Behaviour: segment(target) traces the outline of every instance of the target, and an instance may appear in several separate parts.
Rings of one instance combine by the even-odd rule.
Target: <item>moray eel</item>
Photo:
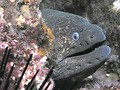
[[[107,58],[111,51],[110,47],[106,45],[103,45],[103,43],[106,39],[106,37],[101,28],[98,26],[94,24],[92,24],[85,19],[80,16],[64,12],[55,10],[47,9],[43,9],[41,11],[42,13],[42,17],[46,25],[53,30],[53,35],[54,33],[55,39],[53,40],[53,44],[54,48],[52,52],[49,55],[51,62],[54,62],[50,64],[52,65],[55,64],[55,68],[53,72],[53,76],[52,76],[54,80],[65,80],[70,79],[70,78],[75,76],[79,76],[80,80],[81,80],[87,77],[92,74],[101,66],[106,62]]]

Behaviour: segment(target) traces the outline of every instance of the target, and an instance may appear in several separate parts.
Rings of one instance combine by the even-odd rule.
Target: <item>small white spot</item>
[[[93,76],[88,76],[88,79],[93,79]]]
[[[15,78],[16,77],[12,76],[12,80],[15,80]]]
[[[13,24],[9,23],[7,24],[10,26]]]
[[[111,74],[106,74],[107,77],[111,76],[109,75]]]
[[[10,66],[13,66],[13,62],[12,63],[11,61]]]
[[[113,6],[114,4],[113,9],[113,10],[117,11],[120,10],[120,0],[116,0],[115,2],[114,0]]]

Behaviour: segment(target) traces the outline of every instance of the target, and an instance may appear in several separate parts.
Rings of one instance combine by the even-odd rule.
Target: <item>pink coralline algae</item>
[[[31,79],[35,74],[38,69],[39,71],[34,81],[32,82],[35,84],[35,88],[39,89],[40,86],[42,82],[45,78],[49,70],[46,66],[47,63],[49,63],[45,60],[47,59],[46,55],[47,53],[50,49],[49,48],[52,40],[50,35],[52,35],[49,30],[50,29],[45,30],[43,30],[47,28],[42,28],[42,21],[40,9],[39,11],[38,8],[40,0],[4,0],[0,1],[0,64],[1,64],[4,51],[5,51],[6,47],[10,48],[11,50],[10,56],[6,66],[4,77],[0,79],[0,80],[2,83],[0,85],[0,90],[4,89],[3,88],[4,83],[6,79],[6,77],[10,71],[10,70],[14,63],[14,69],[10,80],[11,82],[9,86],[8,90],[14,90],[15,85],[20,77],[24,69],[28,59],[31,53],[33,55],[32,59],[29,64],[23,77],[19,87],[19,90],[25,90],[25,88],[29,83],[31,80]],[[50,83],[50,84],[47,90],[52,90],[54,86],[54,82],[51,77],[51,79],[46,83],[46,85]],[[46,88],[46,86],[42,89]],[[49,39],[50,36],[50,41]],[[48,33],[49,31],[49,35]]]

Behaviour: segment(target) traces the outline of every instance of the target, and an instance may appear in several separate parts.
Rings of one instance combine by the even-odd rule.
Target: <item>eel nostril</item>
[[[75,46],[74,46],[72,47],[71,48],[71,49],[75,49]]]
[[[82,46],[82,43],[78,44],[81,46]]]
[[[90,38],[93,39],[94,37],[94,35],[91,35]]]
[[[88,41],[85,41],[86,44],[89,45]]]
[[[89,61],[88,64],[92,64],[93,63]]]
[[[101,59],[98,58],[94,58],[99,61]]]

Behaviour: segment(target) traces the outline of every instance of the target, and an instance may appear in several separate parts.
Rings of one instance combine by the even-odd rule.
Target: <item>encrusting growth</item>
[[[54,37],[51,30],[43,23],[41,13],[39,9],[38,10],[39,6],[40,0],[1,0],[0,3],[0,90],[33,90],[35,89],[44,90],[44,88],[47,90],[52,90],[54,86],[54,82],[53,81],[50,77],[52,73],[50,74],[49,75],[49,70],[46,66],[47,62],[46,59],[47,59],[46,55],[51,48]],[[48,77],[44,84],[42,84],[44,80],[47,76]],[[39,89],[42,85],[43,89]]]

